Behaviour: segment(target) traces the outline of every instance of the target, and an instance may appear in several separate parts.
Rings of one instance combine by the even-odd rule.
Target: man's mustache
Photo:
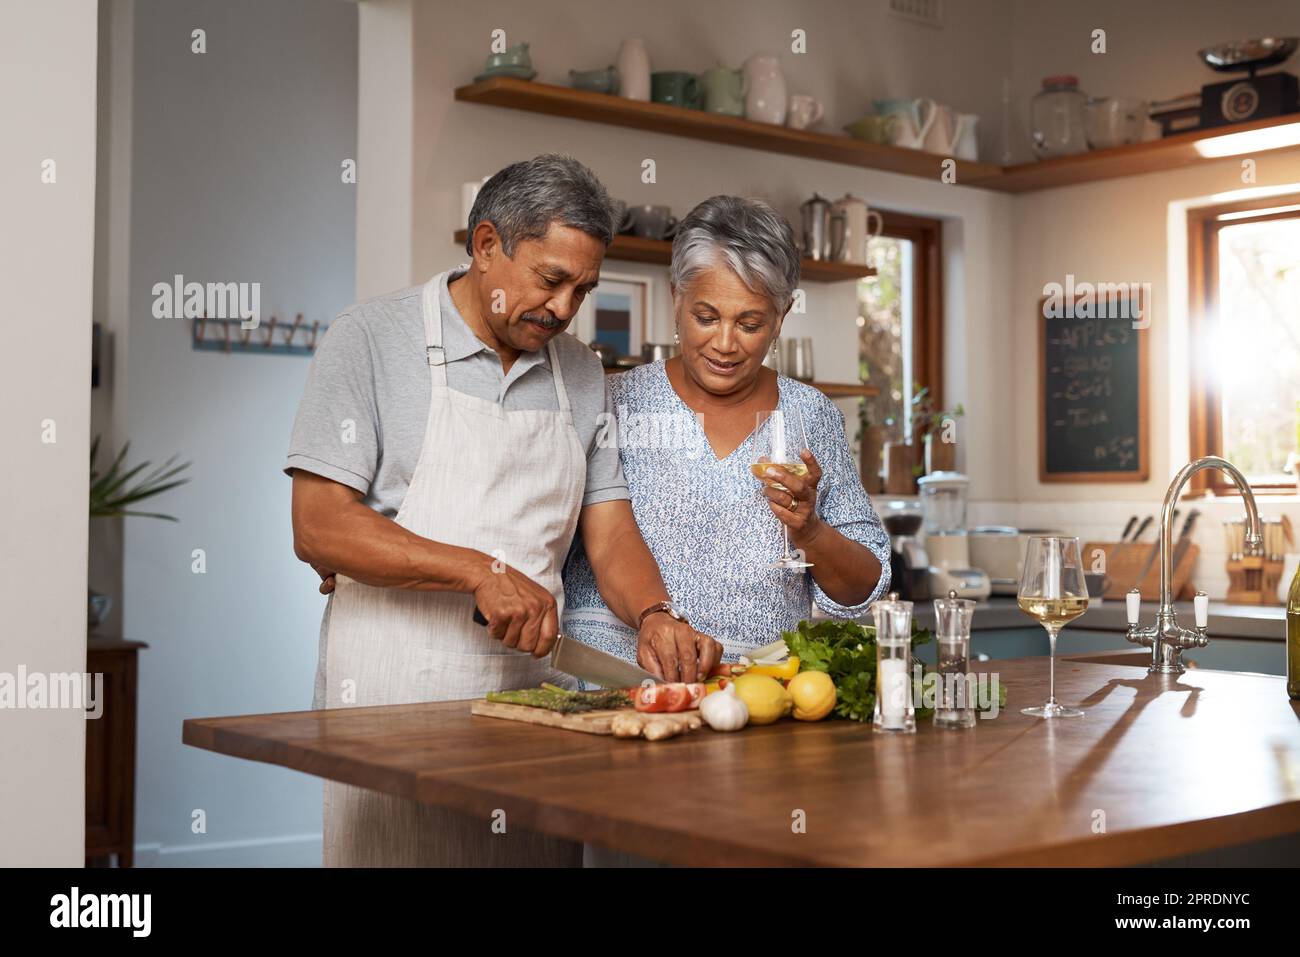
[[[566,322],[548,311],[542,311],[540,312],[531,312],[523,314],[522,319],[543,322],[552,321],[561,325]]]

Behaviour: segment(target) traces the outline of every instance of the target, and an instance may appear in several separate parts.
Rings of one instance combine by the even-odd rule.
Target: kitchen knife
[[[640,686],[643,682],[659,683],[661,679],[636,665],[561,633],[557,638],[550,654],[550,665],[557,670],[604,688],[624,688]]]
[[[1190,545],[1191,539],[1191,533],[1199,514],[1198,510],[1193,509],[1189,513],[1180,531],[1170,564],[1171,576],[1177,569],[1180,561]]]
[[[1138,521],[1138,516],[1134,513],[1130,518],[1126,524],[1119,540],[1120,544],[1126,541],[1130,533]]]
[[[1140,589],[1144,579],[1159,552],[1160,546],[1159,535],[1157,541],[1152,545],[1149,553],[1142,565],[1137,576],[1134,586]],[[1148,518],[1139,529],[1137,537],[1141,535],[1152,519]],[[1178,510],[1175,510],[1171,517],[1171,524],[1177,520]]]
[[[661,679],[636,665],[560,633],[557,637],[549,656],[551,666],[557,670],[604,688],[636,687],[647,680],[658,684]],[[488,621],[476,605],[472,618],[476,623],[486,626]]]

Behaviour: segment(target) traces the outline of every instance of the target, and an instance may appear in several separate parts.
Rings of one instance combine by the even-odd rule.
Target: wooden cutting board
[[[629,709],[617,710],[601,710],[569,714],[556,712],[541,708],[478,699],[471,702],[471,714],[601,735],[612,735],[611,723],[615,715],[629,713]],[[654,718],[667,719],[684,725],[700,713],[696,710],[669,714],[655,714]]]

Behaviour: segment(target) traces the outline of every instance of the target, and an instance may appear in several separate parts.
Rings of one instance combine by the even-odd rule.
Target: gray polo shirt
[[[421,307],[421,287],[416,286],[350,306],[332,323],[317,347],[294,425],[285,471],[302,468],[363,492],[365,504],[394,518],[408,489],[423,445],[431,388]],[[504,375],[499,356],[474,335],[451,301],[445,275],[440,290],[448,388],[503,405],[506,410],[556,410],[558,404],[547,350],[521,354]],[[600,421],[612,422],[601,362],[589,348],[567,333],[554,338],[577,434],[588,456],[583,505],[629,497],[613,435]],[[540,467],[542,463],[520,463],[520,467]]]

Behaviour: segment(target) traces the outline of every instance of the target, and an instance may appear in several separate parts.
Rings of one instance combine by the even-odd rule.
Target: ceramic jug
[[[908,148],[921,149],[935,119],[937,103],[927,98],[909,99],[876,100],[874,104],[878,115],[892,115],[895,119],[891,133],[892,144]]]
[[[883,229],[883,218],[879,212],[870,209],[865,201],[848,194],[831,205],[831,237],[832,241],[831,260],[865,265],[869,262],[867,250],[869,240],[880,235]],[[875,217],[875,227],[871,228],[872,217]]]
[[[957,158],[966,161],[975,162],[978,158],[977,125],[979,118],[976,114],[959,114],[957,118],[957,125],[956,142],[953,155]]]
[[[932,102],[929,122],[925,124],[926,129],[922,139],[921,148],[925,151],[947,156],[953,156],[957,140],[957,116],[949,107]]]
[[[745,104],[745,116],[749,119],[781,126],[785,122],[787,107],[787,94],[785,81],[776,56],[768,54],[755,54],[745,62],[744,71],[748,87]]]
[[[621,44],[616,66],[620,81],[620,95],[629,99],[645,101],[650,100],[650,64],[643,40],[639,38],[627,38]]]

